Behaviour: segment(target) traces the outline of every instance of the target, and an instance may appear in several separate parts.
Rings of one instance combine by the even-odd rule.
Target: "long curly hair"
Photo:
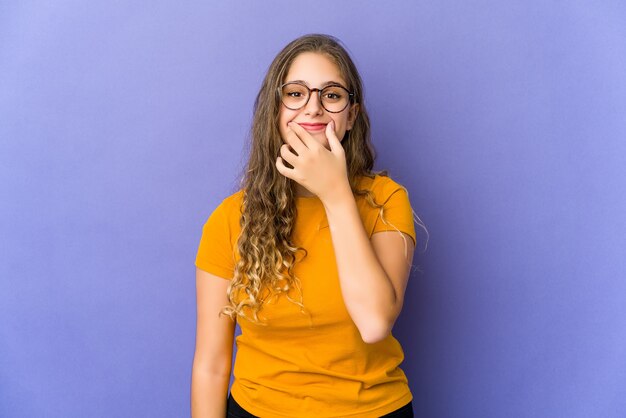
[[[271,298],[283,294],[305,312],[299,280],[293,273],[297,252],[302,251],[306,257],[306,250],[294,244],[291,237],[297,213],[295,202],[296,182],[280,174],[274,164],[283,143],[278,126],[278,119],[281,103],[277,89],[284,81],[291,64],[298,55],[305,52],[313,52],[325,55],[337,65],[350,91],[354,93],[352,105],[358,102],[359,108],[352,128],[341,141],[345,151],[348,179],[356,199],[363,198],[382,215],[382,205],[375,202],[373,193],[368,190],[356,190],[361,176],[374,178],[376,174],[387,176],[387,171],[372,172],[376,154],[370,138],[370,123],[363,97],[362,80],[352,59],[336,37],[320,34],[310,34],[298,38],[291,42],[278,54],[270,65],[254,103],[249,148],[249,157],[240,182],[243,193],[240,222],[241,232],[234,250],[241,255],[235,266],[234,276],[228,288],[229,304],[220,311],[234,319],[239,316],[260,324],[259,315],[262,307]],[[289,295],[291,288],[297,289],[299,297],[295,299]],[[418,224],[423,225],[418,216]],[[383,217],[383,223],[389,224]]]

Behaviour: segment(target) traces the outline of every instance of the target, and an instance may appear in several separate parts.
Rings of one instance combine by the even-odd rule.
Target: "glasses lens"
[[[331,112],[339,112],[346,108],[349,102],[349,92],[342,87],[338,86],[328,86],[322,90],[321,95],[322,99],[322,103],[325,109]]]
[[[288,83],[282,87],[281,94],[281,100],[285,106],[291,109],[298,109],[302,107],[307,102],[309,91],[306,87],[300,84],[296,83]]]

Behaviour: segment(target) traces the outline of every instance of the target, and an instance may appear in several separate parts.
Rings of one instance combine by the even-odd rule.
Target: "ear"
[[[347,129],[348,131],[352,129],[358,115],[359,109],[359,105],[360,104],[356,103],[350,107],[348,117],[347,125]]]

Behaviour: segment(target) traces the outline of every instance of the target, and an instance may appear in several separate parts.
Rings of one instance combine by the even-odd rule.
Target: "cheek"
[[[349,128],[348,123],[348,118],[342,115],[338,117],[334,118],[335,126],[335,130],[337,134],[343,134]],[[341,139],[341,135],[339,135],[340,137]]]
[[[282,137],[284,138],[287,129],[286,124],[293,119],[295,115],[293,114],[294,112],[287,110],[281,109],[279,113],[278,124],[279,131]]]

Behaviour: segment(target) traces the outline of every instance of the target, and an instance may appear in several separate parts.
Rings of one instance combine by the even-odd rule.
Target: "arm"
[[[193,418],[222,418],[226,416],[226,403],[231,370],[235,323],[227,316],[219,316],[219,310],[228,303],[226,291],[230,281],[196,268],[197,314],[196,344],[192,371],[191,394],[191,413]]]
[[[276,163],[277,170],[285,176],[292,179],[320,198],[325,208],[330,228],[344,303],[364,342],[372,343],[382,340],[389,334],[401,310],[414,249],[412,238],[404,233],[403,237],[395,231],[374,234],[370,243],[362,222],[348,181],[345,152],[335,132],[334,121],[327,124],[326,131],[330,152],[298,124],[291,122],[283,139],[288,142],[281,147]],[[287,168],[283,161],[290,163],[294,168]],[[404,240],[409,242],[406,254]]]
[[[402,308],[404,296],[414,252],[414,244],[412,238],[403,232],[404,238],[396,231],[387,231],[373,234],[370,242],[364,227],[353,194],[347,189],[334,198],[323,201],[325,207],[332,238],[343,298],[349,313],[360,332],[364,343],[375,343],[388,336]],[[408,246],[405,250],[405,240]]]

